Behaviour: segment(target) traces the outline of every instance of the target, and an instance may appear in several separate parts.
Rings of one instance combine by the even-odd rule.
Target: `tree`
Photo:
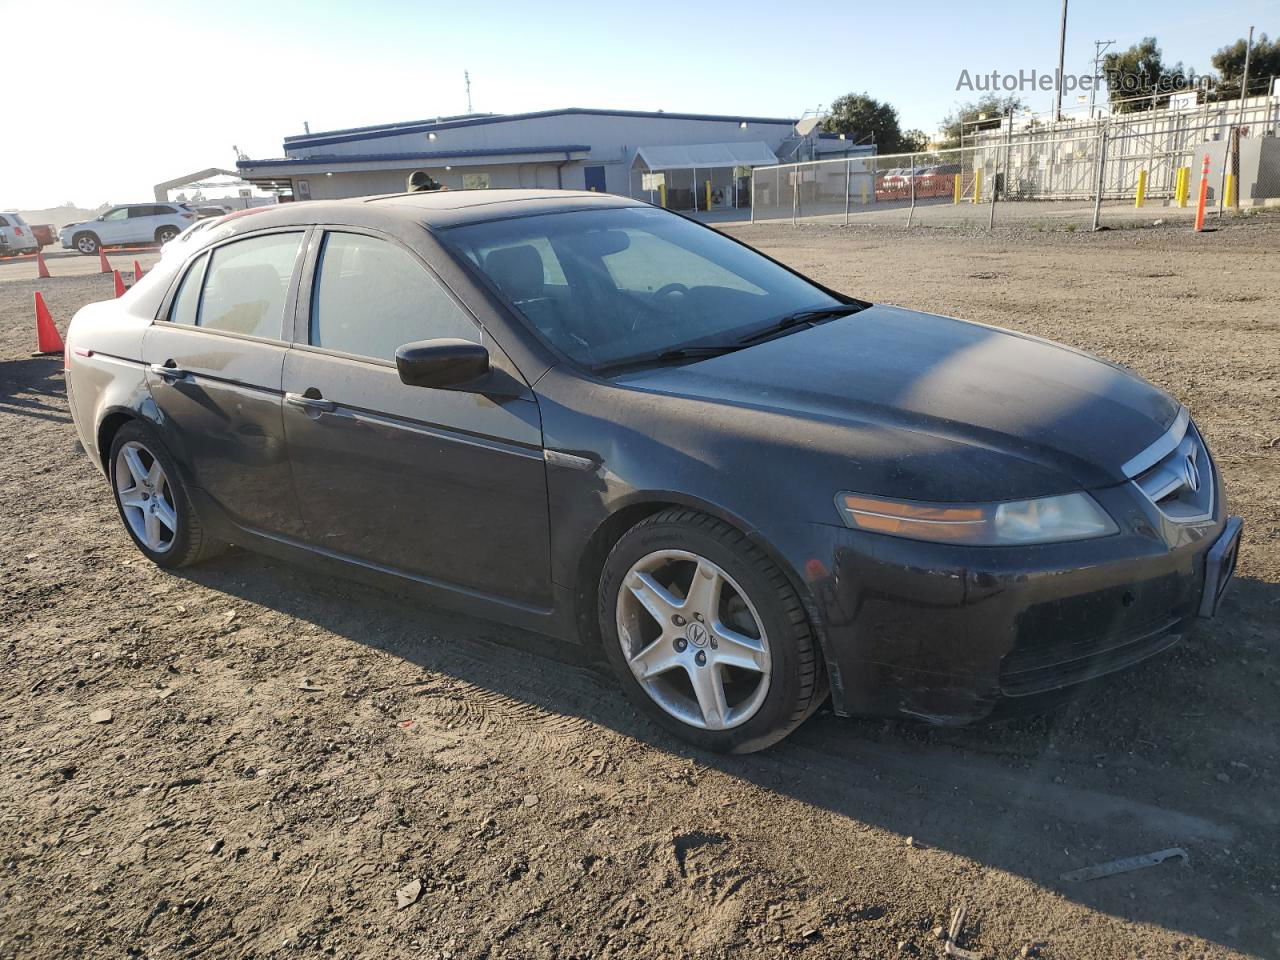
[[[976,101],[960,104],[943,118],[941,125],[942,138],[941,146],[944,150],[961,146],[962,134],[967,135],[979,130],[998,128],[1004,114],[1025,108],[1025,103],[1021,98],[1013,95],[1001,97],[995,94],[989,94]]]
[[[858,94],[850,93],[835,99],[822,126],[827,132],[843,134],[855,143],[864,142],[874,143],[879,154],[911,152],[922,147],[917,141],[916,136],[923,137],[918,131],[910,131],[904,135],[900,128],[897,110],[887,103],[881,102],[864,93]]]
[[[1125,50],[1106,54],[1103,61],[1103,71],[1113,111],[1119,113],[1141,111],[1167,105],[1172,93],[1188,86],[1188,74],[1180,62],[1170,67],[1165,66],[1155,37],[1147,37]]]
[[[1214,99],[1239,99],[1245,59],[1247,41],[1242,38],[1230,45],[1222,48],[1211,56],[1211,63],[1218,72],[1219,80],[1214,91]],[[1280,41],[1269,41],[1266,34],[1262,32],[1254,43],[1249,55],[1250,91],[1255,94],[1264,92],[1263,88],[1273,76],[1280,75]]]

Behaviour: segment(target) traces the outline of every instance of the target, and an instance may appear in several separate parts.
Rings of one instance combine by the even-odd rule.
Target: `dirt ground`
[[[109,276],[0,282],[0,958],[297,956],[465,958],[676,957],[939,957],[953,910],[968,909],[959,945],[986,958],[1280,957],[1280,515],[1275,496],[1280,473],[1280,219],[1259,217],[1199,236],[1182,227],[1091,234],[733,226],[732,232],[849,293],[1040,333],[1126,363],[1185,401],[1227,475],[1231,505],[1247,522],[1238,580],[1220,615],[1168,655],[1096,687],[1055,716],[957,731],[819,714],[776,749],[740,759],[701,754],[666,736],[628,707],[595,655],[239,552],[176,575],[152,567],[129,544],[103,481],[74,442],[58,359],[33,359],[32,292],[41,289],[60,324],[84,303],[111,295]],[[1064,871],[1176,846],[1188,857],[1105,879],[1069,882]]]

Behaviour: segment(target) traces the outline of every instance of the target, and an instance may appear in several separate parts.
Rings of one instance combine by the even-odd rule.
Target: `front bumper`
[[[808,557],[802,563],[821,623],[837,712],[863,715],[909,716],[947,724],[959,724],[1038,704],[1087,681],[1127,667],[1173,647],[1202,616],[1212,615],[1231,575],[1242,523],[1226,516],[1220,489],[1215,515],[1196,523],[1171,523],[1126,485],[1094,493],[1121,526],[1120,534],[1088,541],[1012,548],[978,548],[919,542],[825,525],[810,528]]]

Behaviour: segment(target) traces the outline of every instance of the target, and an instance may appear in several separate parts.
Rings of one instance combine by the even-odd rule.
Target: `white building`
[[[720,209],[749,205],[750,168],[794,159],[865,154],[875,151],[828,134],[798,137],[792,119],[571,108],[511,115],[472,115],[305,134],[285,138],[283,159],[241,159],[237,164],[241,178],[286,200],[320,199],[401,192],[410,174],[421,169],[452,190],[496,187],[557,187],[605,191],[664,203],[675,210]]]

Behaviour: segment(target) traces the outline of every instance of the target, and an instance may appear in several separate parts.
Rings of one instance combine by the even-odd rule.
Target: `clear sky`
[[[926,0],[894,4],[820,0],[653,3],[378,0],[217,0],[0,0],[0,76],[0,205],[33,210],[71,200],[84,207],[148,199],[153,184],[208,167],[234,165],[233,144],[255,159],[282,155],[282,138],[310,124],[313,131],[465,112],[463,70],[470,70],[476,111],[515,112],[568,106],[792,116],[856,90],[897,106],[904,126],[933,131],[954,103],[974,97],[955,88],[959,74],[1056,68],[1060,0]],[[1159,3],[1070,0],[1066,69],[1088,74],[1094,39],[1115,39],[1121,48],[1154,33],[1167,59],[1207,72],[1211,52],[1245,35],[1250,24],[1273,35],[1280,33],[1280,4],[1273,0],[1163,0]],[[1052,93],[1029,94],[1032,107],[1049,109]]]

